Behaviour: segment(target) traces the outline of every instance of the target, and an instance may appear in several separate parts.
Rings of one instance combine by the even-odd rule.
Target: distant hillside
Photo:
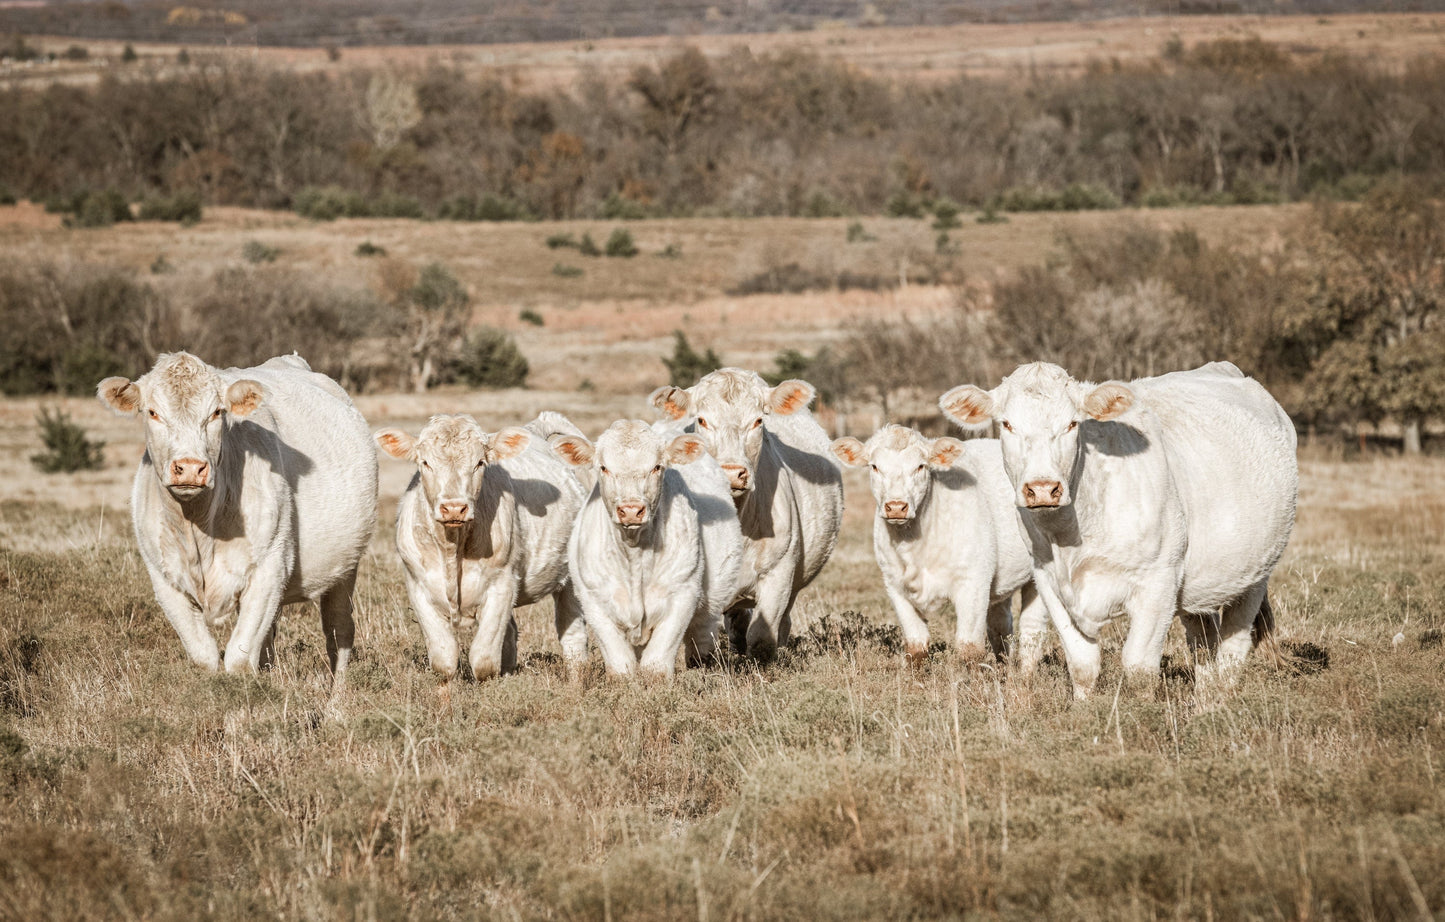
[[[0,0],[0,33],[50,34],[85,38],[218,44],[238,42],[288,46],[400,44],[419,45],[581,40],[613,37],[771,32],[826,27],[831,24],[894,26],[1088,19],[1123,16],[1239,13],[1320,15],[1350,12],[1407,12],[1445,9],[1442,0],[1077,0],[785,0],[406,0],[179,0],[175,2],[50,2],[36,5],[30,0]]]

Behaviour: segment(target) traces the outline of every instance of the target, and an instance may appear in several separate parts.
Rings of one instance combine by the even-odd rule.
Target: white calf
[[[989,438],[961,442],[951,438],[927,439],[915,430],[891,424],[876,432],[865,444],[852,437],[835,440],[832,451],[847,465],[870,468],[870,487],[877,503],[873,529],[875,554],[902,630],[909,660],[917,665],[926,659],[930,631],[923,616],[936,615],[951,601],[957,618],[955,646],[968,659],[983,659],[986,647],[996,656],[1005,656],[1011,628],[1011,600],[1014,592],[1023,589],[1024,609],[1021,615],[1020,656],[1025,673],[1033,671],[1041,654],[1047,617],[1032,588],[1032,562],[1027,538],[1014,505],[998,442]]]
[[[568,665],[577,666],[586,657],[585,630],[567,581],[566,544],[585,493],[574,475],[548,450],[544,436],[573,428],[564,418],[540,418],[527,426],[487,434],[471,416],[434,416],[415,438],[397,429],[378,430],[375,440],[390,456],[415,461],[419,470],[398,504],[397,547],[405,568],[409,598],[427,642],[431,667],[446,683],[459,667],[455,627],[478,626],[468,654],[473,673],[479,681],[515,669],[517,656],[514,608],[554,596],[556,627]]]
[[[569,548],[570,571],[577,595],[611,674],[673,675],[678,648],[684,644],[688,666],[701,664],[714,652],[721,613],[734,596],[743,542],[726,478],[694,434],[667,439],[639,420],[615,422],[593,445],[577,435],[553,438],[554,450],[573,465],[594,467],[598,482],[577,520]]]

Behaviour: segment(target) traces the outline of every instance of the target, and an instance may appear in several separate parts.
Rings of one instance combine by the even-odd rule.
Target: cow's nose
[[[646,511],[646,505],[639,503],[623,503],[617,505],[616,510],[618,523],[624,525],[639,525],[643,524]]]
[[[171,469],[171,485],[176,486],[192,486],[201,487],[207,484],[209,472],[208,461],[192,458],[182,458],[172,462]]]
[[[1062,496],[1062,484],[1058,481],[1032,481],[1024,484],[1024,496],[1026,504],[1029,508],[1040,507],[1057,507],[1060,503]]]
[[[907,517],[909,506],[907,502],[894,500],[886,502],[884,504],[885,517],[892,519],[902,519]]]
[[[731,489],[739,490],[747,489],[750,481],[750,471],[746,466],[733,464],[719,465],[729,479]]]
[[[439,518],[445,524],[459,524],[467,521],[470,508],[468,502],[452,501],[439,503]]]

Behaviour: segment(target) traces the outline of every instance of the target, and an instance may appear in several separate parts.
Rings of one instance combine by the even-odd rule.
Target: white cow
[[[1014,505],[998,441],[984,438],[961,442],[952,438],[928,439],[915,430],[892,424],[876,432],[866,444],[851,436],[833,441],[833,451],[846,466],[868,467],[876,511],[873,528],[874,549],[888,595],[896,611],[909,660],[916,665],[926,660],[929,636],[925,615],[937,615],[951,601],[957,618],[955,646],[966,659],[982,660],[987,650],[997,657],[1005,656],[1012,627],[1011,602],[1014,591],[1023,590],[1019,653],[1025,674],[1033,670],[1041,656],[1047,616],[1032,586],[1032,561],[1028,539]]]
[[[558,414],[546,414],[524,428],[511,427],[489,435],[470,415],[434,415],[416,438],[393,427],[376,431],[377,444],[390,456],[415,462],[418,469],[398,506],[396,545],[405,568],[408,596],[427,643],[430,665],[445,687],[458,669],[459,650],[454,628],[477,626],[468,654],[474,677],[481,680],[515,669],[517,654],[515,608],[553,596],[557,633],[568,665],[575,668],[586,659],[585,628],[567,580],[566,544],[585,493],[570,468],[553,456],[544,439],[550,435],[577,431]]]
[[[1100,628],[1111,619],[1126,615],[1130,622],[1122,656],[1127,672],[1157,676],[1167,630],[1176,612],[1184,619],[1192,648],[1215,647],[1218,671],[1228,677],[1247,655],[1257,614],[1268,621],[1267,582],[1289,539],[1294,520],[1298,480],[1295,430],[1287,415],[1263,387],[1227,362],[1123,384],[1078,383],[1055,364],[1022,365],[990,393],[970,385],[953,388],[939,400],[944,413],[961,425],[998,424],[1005,466],[1032,543],[1036,585],[1062,638],[1076,697],[1086,697],[1098,677]]]
[[[807,410],[816,393],[810,384],[792,379],[770,388],[757,373],[736,368],[725,368],[706,375],[689,390],[668,386],[654,390],[649,401],[667,417],[681,422],[690,419],[689,431],[695,432],[729,478],[732,495],[746,544],[738,594],[728,609],[733,649],[767,660],[789,638],[791,610],[799,592],[816,577],[834,550],[844,506],[841,470],[832,455],[829,438]]]
[[[117,376],[100,381],[98,397],[116,411],[141,415],[147,446],[133,483],[132,512],[137,541],[160,605],[194,662],[215,670],[222,661],[210,628],[237,616],[224,655],[225,670],[257,669],[271,661],[275,619],[281,604],[317,599],[331,668],[338,678],[344,672],[353,644],[352,594],[359,560],[369,543],[376,519],[377,465],[366,422],[339,386],[295,355],[274,358],[255,368],[219,370],[183,352],[161,355],[151,371],[134,382]]]
[[[637,671],[658,676],[672,676],[679,647],[684,646],[688,666],[700,665],[714,653],[721,614],[735,594],[743,542],[726,477],[695,435],[663,436],[642,421],[624,420],[614,423],[593,445],[580,436],[553,437],[553,449],[572,465],[594,468],[598,481],[576,522],[569,548],[570,572],[586,619],[598,641],[609,673],[625,675]]]

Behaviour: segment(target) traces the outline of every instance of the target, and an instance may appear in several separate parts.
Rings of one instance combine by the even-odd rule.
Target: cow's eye
[[[1075,420],[1070,422],[1068,426],[1066,431],[1074,431],[1078,426],[1078,422],[1079,421]]]
[[[419,462],[424,469],[430,470],[431,468],[430,464],[424,459]]]
[[[659,474],[663,472],[663,466],[659,464],[655,466],[652,470],[652,474]]]
[[[147,412],[151,420],[159,421],[160,418],[157,412],[152,408],[148,408]]]
[[[753,422],[752,427],[755,429],[762,425],[763,419],[760,417]]]
[[[1012,433],[1014,431],[1013,428],[1009,422],[1005,420],[1001,420],[1000,425],[1007,431]]]
[[[600,473],[604,475],[609,475],[609,470],[604,466],[600,466]]]
[[[876,464],[870,464],[870,469],[874,472],[878,472],[878,468]]]
[[[220,407],[216,408],[211,416],[211,420],[219,419],[222,415],[223,411]]]
[[[917,467],[916,472],[923,472],[926,466],[925,464],[921,464]]]
[[[484,467],[486,463],[485,458],[478,460],[476,468],[480,469],[480,468]]]
[[[708,429],[709,427],[707,422],[704,418],[698,417],[697,422],[698,426],[703,429]]]

